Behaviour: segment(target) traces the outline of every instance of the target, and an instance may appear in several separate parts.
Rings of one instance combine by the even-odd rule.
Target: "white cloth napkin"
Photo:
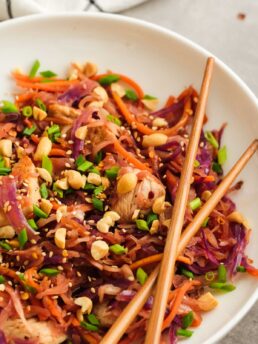
[[[23,16],[31,14],[41,13],[76,12],[80,11],[83,12],[120,12],[131,7],[132,7],[149,0],[0,0],[0,20]]]

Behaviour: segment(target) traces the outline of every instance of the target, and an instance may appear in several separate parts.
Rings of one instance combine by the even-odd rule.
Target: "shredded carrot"
[[[22,81],[29,82],[33,83],[40,82],[45,79],[47,79],[41,76],[33,77],[31,77],[28,75],[23,74],[16,71],[13,71],[12,74],[13,78],[16,80]],[[54,77],[51,77],[51,80],[60,81]]]
[[[80,322],[74,317],[72,317],[72,321],[71,324],[76,327],[80,326]]]
[[[142,123],[137,122],[132,114],[131,114],[126,105],[120,96],[115,92],[111,92],[114,100],[118,107],[120,111],[128,123],[129,124],[135,126],[139,132],[143,134],[148,135],[155,133],[162,133],[168,135],[172,135],[176,134],[179,129],[185,126],[188,120],[189,116],[189,111],[191,108],[191,99],[189,96],[186,101],[183,114],[181,118],[178,122],[177,124],[170,128],[157,130],[153,130],[153,129],[147,126]]]
[[[175,299],[170,310],[170,312],[166,318],[165,319],[162,326],[162,331],[168,327],[169,327],[171,323],[175,317],[181,304],[183,298],[186,293],[193,285],[197,285],[200,284],[200,281],[194,280],[187,280],[183,285],[183,286],[177,289],[177,294]]]
[[[174,104],[175,100],[175,97],[173,96],[169,96],[166,102],[165,107],[168,107]]]
[[[100,79],[109,75],[112,74],[118,75],[122,81],[123,81],[132,87],[136,92],[139,98],[143,98],[144,96],[144,92],[138,83],[137,83],[133,80],[127,76],[122,74],[116,73],[106,73],[104,74],[100,74],[93,77],[94,80],[99,81]]]
[[[62,92],[72,85],[78,83],[78,80],[65,80],[55,81],[44,83],[38,83],[40,82],[33,83],[33,82],[17,80],[17,85],[24,88],[34,89],[39,90],[51,92]]]
[[[56,148],[52,148],[49,154],[49,156],[58,156],[65,157],[66,155],[66,151],[62,150],[64,149]]]
[[[249,274],[253,276],[258,277],[258,269],[257,269],[253,267],[251,268],[246,268],[246,270]]]
[[[191,325],[192,327],[196,327],[200,326],[200,325],[202,321],[202,319],[201,315],[197,312],[193,311],[194,318],[192,323]]]
[[[31,138],[31,139],[34,143],[38,144],[40,140],[38,136],[34,134],[32,134],[30,138]]]
[[[50,299],[52,298],[48,296],[44,296],[43,299],[44,306],[47,308],[52,315],[53,316],[62,324],[64,323],[63,317],[60,308],[57,304],[56,300]]]
[[[52,206],[53,210],[57,210],[60,206],[61,205],[54,201],[51,201]]]
[[[25,271],[25,277],[26,283],[27,283],[32,287],[38,291],[40,290],[40,287],[33,279],[34,276],[37,276],[37,272],[35,267],[34,269],[33,267]]]
[[[24,123],[30,128],[31,128],[33,124],[32,124],[30,120],[26,117],[24,120]]]
[[[151,169],[145,164],[140,161],[136,158],[122,146],[120,142],[116,139],[115,139],[114,143],[114,147],[117,153],[121,155],[124,158],[130,163],[132,163],[135,167],[140,169],[143,170],[147,170],[151,172]]]
[[[138,269],[136,268],[140,267],[154,263],[161,261],[163,254],[164,253],[159,253],[161,254],[157,254],[147,257],[146,257],[137,261],[130,265],[130,268],[133,270]],[[177,259],[177,261],[183,262],[186,264],[191,264],[191,260],[188,258],[183,256],[179,256]]]
[[[24,93],[16,96],[16,104],[18,104],[26,102],[32,99],[37,93],[38,92],[30,92],[28,93]]]
[[[215,181],[215,177],[212,175],[207,175],[209,176],[205,176],[204,178],[200,176],[196,176],[194,177],[195,181],[200,181],[200,180],[204,182],[211,182]]]
[[[96,338],[91,335],[92,334],[86,333],[88,334],[84,334],[84,339],[86,339],[89,344],[98,344],[99,342]]]

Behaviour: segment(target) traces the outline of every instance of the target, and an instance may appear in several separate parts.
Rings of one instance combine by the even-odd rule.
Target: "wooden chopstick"
[[[192,222],[187,227],[181,236],[180,242],[178,248],[178,256],[183,251],[193,236],[197,233],[203,222],[210,214],[242,170],[258,148],[258,140],[254,140],[251,144],[223,179],[217,188],[213,193],[209,199],[199,211]],[[153,271],[143,286],[128,305],[124,309],[102,340],[100,344],[117,344],[129,326],[138,314],[149,296],[152,288],[153,288],[159,269],[159,263]]]
[[[145,343],[159,344],[163,320],[166,308],[168,295],[173,281],[176,260],[179,242],[184,221],[185,212],[188,200],[188,197],[192,179],[193,170],[201,133],[205,112],[208,97],[208,93],[213,69],[214,61],[213,57],[209,57],[207,61],[199,98],[190,136],[185,160],[183,166],[172,214],[171,222],[169,228],[157,282],[157,287],[151,314],[148,325]]]

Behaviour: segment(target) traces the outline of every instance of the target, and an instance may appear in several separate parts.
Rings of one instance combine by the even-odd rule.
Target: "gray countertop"
[[[258,94],[258,0],[152,0],[142,5],[126,11],[123,14],[148,21],[168,28],[194,41],[210,51],[222,60],[238,74],[246,83],[257,96]],[[258,302],[249,313],[224,339],[220,341],[220,344],[253,344],[258,343]],[[238,13],[242,13],[246,15],[243,20],[238,19]]]

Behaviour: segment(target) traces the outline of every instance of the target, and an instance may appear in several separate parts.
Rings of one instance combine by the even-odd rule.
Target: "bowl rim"
[[[197,52],[202,56],[206,58],[209,56],[213,56],[216,63],[226,75],[234,81],[258,110],[258,99],[253,92],[241,78],[229,67],[221,60],[208,50],[193,41],[174,31],[156,24],[140,19],[129,17],[121,14],[103,13],[92,13],[84,12],[86,13],[76,12],[71,13],[65,12],[59,12],[61,13],[36,14],[15,18],[0,23],[0,30],[19,25],[25,24],[28,22],[32,22],[44,21],[54,19],[58,20],[69,19],[74,20],[74,18],[87,19],[87,18],[112,21],[133,25],[154,31],[171,38]],[[247,302],[235,314],[221,329],[202,344],[212,344],[223,338],[232,328],[236,326],[247,313],[258,299],[258,286],[253,292]]]

